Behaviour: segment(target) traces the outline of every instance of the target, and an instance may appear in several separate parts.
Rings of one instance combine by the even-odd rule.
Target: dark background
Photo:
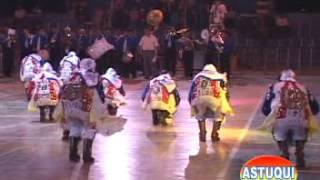
[[[14,9],[19,5],[20,5],[28,11],[31,11],[37,3],[40,6],[44,12],[64,12],[65,10],[65,0],[0,0],[0,15],[3,16],[12,16],[14,12]]]
[[[66,0],[0,0],[0,16],[12,16],[15,8],[19,5],[20,5],[28,11],[30,12],[34,7],[37,3],[39,5],[44,12],[66,12],[65,3]],[[312,13],[316,12],[320,13],[320,0],[275,0],[275,9],[277,13],[299,12]],[[248,2],[244,0],[227,0],[225,1],[233,2],[235,2],[231,4],[239,4],[242,6]],[[250,0],[250,3],[254,2],[254,0]],[[255,6],[249,6],[252,8]],[[254,10],[250,12],[255,12],[255,10]],[[93,0],[89,0],[87,1],[91,1]]]
[[[280,13],[295,12],[320,12],[320,1],[318,0],[275,0],[275,8],[276,12]]]

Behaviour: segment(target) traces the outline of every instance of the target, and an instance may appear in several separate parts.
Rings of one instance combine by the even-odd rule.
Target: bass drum
[[[162,23],[164,16],[162,11],[157,9],[156,9],[149,11],[149,13],[147,15],[147,19],[146,19],[148,24],[152,26],[158,26]]]

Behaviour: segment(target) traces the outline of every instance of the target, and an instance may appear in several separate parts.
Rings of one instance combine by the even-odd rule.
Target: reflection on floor
[[[69,163],[68,158],[68,144],[61,141],[61,130],[58,124],[40,124],[38,114],[26,112],[26,104],[23,94],[22,84],[8,82],[0,84],[0,179],[7,180],[76,180],[80,179],[105,180],[174,180],[178,179],[197,180],[228,179],[239,179],[239,170],[244,162],[256,155],[265,154],[278,154],[277,149],[269,133],[263,133],[257,129],[263,118],[258,107],[265,90],[271,78],[253,76],[237,77],[231,84],[231,100],[237,114],[224,124],[221,133],[222,143],[210,143],[210,137],[211,122],[207,122],[208,132],[207,143],[199,143],[197,122],[190,118],[190,109],[186,99],[190,81],[179,81],[178,85],[182,95],[182,101],[176,116],[175,126],[168,128],[152,127],[150,112],[142,111],[139,99],[144,82],[129,83],[126,87],[128,94],[129,105],[119,110],[119,114],[123,115],[127,120],[124,130],[109,137],[97,135],[93,149],[96,162],[91,165],[81,163]],[[319,136],[312,138],[307,148],[307,162],[311,167],[310,171],[302,171],[299,179],[309,179],[320,175],[320,161],[318,154],[320,147]],[[320,82],[318,77],[305,77],[306,82],[320,100],[320,86],[315,82]]]

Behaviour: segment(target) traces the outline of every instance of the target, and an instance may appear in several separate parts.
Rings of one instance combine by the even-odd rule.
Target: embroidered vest
[[[164,86],[159,82],[155,82],[151,85],[150,89],[151,93],[150,91],[150,100],[153,101],[161,101],[167,104],[169,100],[169,95],[170,95],[168,91],[165,86]]]
[[[212,80],[204,77],[199,77],[196,81],[196,96],[194,97],[208,96],[212,96],[216,98],[220,98],[221,94],[221,90],[222,90],[220,85],[220,81],[216,80]]]
[[[78,108],[86,112],[90,112],[91,108],[92,108],[93,98],[93,93],[94,89],[89,88],[82,84],[68,84],[64,87],[63,94],[63,99],[80,103],[81,104],[76,105],[75,103],[75,108]]]
[[[36,89],[35,100],[36,101],[39,99],[48,99],[53,101],[57,101],[59,97],[58,93],[59,86],[57,82],[53,80],[49,80],[44,77],[42,77],[41,80],[35,83],[36,85],[35,84]]]
[[[308,116],[308,115],[306,108],[307,104],[308,106],[308,101],[306,93],[305,93],[297,86],[296,82],[287,81],[281,89],[280,98],[280,102],[281,104],[277,114],[277,118],[284,118],[286,117],[289,110],[292,111],[294,116],[298,114],[299,113],[305,112],[305,115]]]

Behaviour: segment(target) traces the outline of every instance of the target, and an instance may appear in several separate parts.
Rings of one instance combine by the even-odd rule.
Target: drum
[[[90,56],[91,56],[91,58],[95,60],[99,58],[104,54],[110,50],[115,48],[114,47],[114,46],[108,42],[105,38],[101,38],[103,39],[96,40],[93,45],[88,48],[87,51]]]

